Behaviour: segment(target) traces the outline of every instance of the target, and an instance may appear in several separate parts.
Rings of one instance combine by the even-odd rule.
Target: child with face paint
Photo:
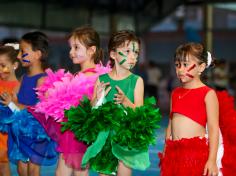
[[[19,88],[17,91],[17,99],[15,99],[11,96],[6,94],[2,96],[3,102],[6,106],[7,104],[14,114],[8,119],[4,122],[9,125],[9,129],[8,148],[8,152],[9,160],[15,164],[17,164],[17,168],[18,174],[23,176],[36,175],[40,175],[40,165],[52,165],[56,163],[57,159],[57,154],[55,151],[56,143],[51,140],[45,132],[43,128],[39,123],[26,109],[27,107],[34,106],[38,101],[38,100],[35,88],[41,84],[42,84],[45,75],[44,70],[45,61],[48,55],[48,51],[49,47],[48,43],[48,39],[46,35],[40,32],[32,32],[24,34],[20,41],[20,48],[19,52],[18,57],[23,67],[27,67],[27,73],[22,76]]]
[[[19,62],[17,60],[17,56],[19,48],[19,44],[15,43],[8,43],[4,46],[0,47],[0,93],[1,101],[5,95],[5,94],[9,94],[11,95],[15,94],[15,92],[19,85],[19,82],[16,77],[15,71],[18,67]],[[3,123],[1,123],[2,118],[11,115],[11,112],[9,108],[0,103],[0,175],[3,176],[10,176],[10,171],[9,162],[7,154],[8,147],[7,146],[8,135],[7,134],[8,130],[8,126]]]
[[[76,29],[69,35],[70,57],[73,63],[80,65],[80,71],[76,74],[75,79],[78,79],[78,83],[81,82],[81,85],[74,90],[81,97],[77,99],[78,105],[80,98],[81,100],[83,96],[87,96],[89,99],[92,95],[92,92],[89,91],[94,89],[94,85],[96,80],[99,75],[105,73],[100,70],[105,67],[100,67],[101,62],[103,58],[103,51],[100,47],[100,38],[97,32],[93,28],[89,27],[81,27]],[[58,141],[58,150],[60,154],[58,165],[56,172],[56,176],[69,176],[72,174],[76,176],[84,176],[88,175],[88,168],[81,169],[81,161],[84,154],[87,148],[86,144],[76,139],[74,134],[70,130],[66,130],[60,137]],[[70,104],[74,107],[75,105]]]
[[[171,106],[169,123],[166,132],[166,140],[163,154],[159,154],[160,160],[161,176],[179,175],[183,176],[187,176],[191,175],[196,176],[202,175],[213,176],[218,175],[218,170],[216,160],[218,147],[219,133],[219,106],[217,97],[215,91],[207,86],[201,81],[200,77],[203,71],[211,65],[212,61],[210,53],[205,50],[201,44],[193,43],[187,43],[178,47],[175,53],[175,67],[177,76],[182,86],[173,90],[171,97]],[[207,132],[206,129],[206,124],[208,129],[208,140],[205,136]]]
[[[142,78],[134,74],[130,70],[135,66],[140,50],[140,41],[138,37],[131,31],[124,30],[114,33],[109,40],[108,50],[112,67],[112,71],[106,74],[99,76],[95,86],[95,89],[92,101],[93,106],[102,97],[102,93],[105,97],[106,101],[112,101],[116,104],[121,104],[126,107],[134,108],[143,105],[144,87]],[[103,131],[99,133],[97,138],[95,142],[90,146],[84,155],[82,165],[85,166],[89,164],[90,168],[100,173],[100,175],[107,174],[109,175],[117,172],[118,175],[123,175],[127,176],[131,175],[131,168],[140,169],[144,170],[148,165],[148,152],[143,152],[136,150],[135,152],[131,149],[127,150],[123,147],[110,141],[112,137],[108,134],[112,134],[112,130],[110,131]],[[111,157],[113,162],[109,161],[104,164],[105,160],[102,161],[102,157]],[[104,153],[108,147],[111,147],[111,153]],[[116,163],[113,165],[110,163]]]

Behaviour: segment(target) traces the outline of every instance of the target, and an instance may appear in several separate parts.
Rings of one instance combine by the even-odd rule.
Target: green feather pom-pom
[[[153,97],[152,98],[146,99],[143,106],[137,107],[134,109],[127,107],[129,108],[124,108],[127,114],[126,116],[119,120],[121,121],[120,125],[121,125],[119,129],[115,129],[115,134],[113,137],[113,142],[114,142],[129,149],[133,149],[141,151],[147,151],[149,146],[155,144],[156,140],[156,129],[160,127],[159,125],[158,125],[161,119],[161,115],[159,109],[155,108],[156,101]]]
[[[96,139],[99,132],[102,131],[111,130],[113,134],[111,138],[112,142],[116,143],[129,149],[133,149],[147,152],[149,145],[155,144],[156,138],[156,129],[159,128],[159,123],[161,119],[161,115],[159,110],[156,106],[155,98],[151,98],[145,99],[144,105],[134,109],[120,105],[115,104],[112,102],[107,102],[100,106],[96,109],[93,109],[88,98],[84,98],[77,107],[73,107],[69,110],[65,111],[65,116],[69,120],[66,122],[62,122],[62,131],[69,130],[73,131],[77,139],[84,142],[88,144],[92,144]]]

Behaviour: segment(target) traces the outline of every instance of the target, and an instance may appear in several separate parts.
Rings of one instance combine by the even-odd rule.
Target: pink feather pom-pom
[[[44,72],[46,72],[47,76],[45,79],[43,84],[37,88],[36,87],[38,97],[40,101],[44,99],[45,95],[45,94],[49,89],[54,87],[54,83],[62,80],[62,78],[67,77],[71,79],[72,79],[73,75],[71,73],[67,72],[66,73],[64,69],[59,69],[58,71],[54,72],[50,69],[48,69]]]
[[[95,74],[88,76],[81,72],[74,76],[69,73],[65,73],[64,70],[59,70],[54,73],[50,70],[47,70],[48,77],[45,80],[44,84],[38,88],[38,94],[40,102],[35,106],[35,111],[40,112],[45,114],[46,118],[54,118],[58,122],[63,121],[64,117],[64,110],[67,110],[71,108],[71,106],[77,106],[82,98],[86,96],[91,100],[94,88],[94,85],[99,75],[107,73],[112,69],[107,66],[105,67],[98,63],[95,68]]]

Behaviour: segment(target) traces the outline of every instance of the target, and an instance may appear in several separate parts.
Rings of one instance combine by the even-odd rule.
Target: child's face
[[[13,75],[15,75],[15,70],[17,67],[17,63],[12,63],[8,57],[7,55],[3,54],[4,55],[0,55],[0,79],[4,80],[8,80],[8,78],[9,78]]]
[[[89,60],[92,57],[90,56],[89,55],[88,50],[79,40],[74,38],[75,37],[71,37],[69,40],[70,50],[69,55],[70,53],[70,58],[71,58],[74,64],[80,64],[84,62]]]
[[[113,51],[114,56],[111,56],[111,58],[115,59],[115,63],[116,62],[122,67],[126,69],[132,69],[135,65],[136,64],[140,49],[138,43],[133,41],[126,41],[122,46],[117,48],[115,54]]]
[[[20,49],[17,57],[20,61],[23,67],[28,67],[34,63],[37,59],[35,58],[38,58],[38,55],[36,55],[37,52],[32,50],[32,48],[31,44],[28,43],[23,40],[20,43]]]
[[[175,67],[177,76],[181,83],[186,83],[191,81],[195,79],[196,78],[198,79],[205,68],[205,64],[203,63],[200,64],[198,60],[193,56],[189,54],[190,55],[187,55],[186,61],[176,61],[175,63]]]

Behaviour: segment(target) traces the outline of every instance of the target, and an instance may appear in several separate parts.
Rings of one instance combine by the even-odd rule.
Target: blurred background
[[[157,133],[157,145],[150,148],[150,153],[152,164],[151,168],[145,172],[134,172],[134,175],[158,175],[159,171],[157,164],[158,164],[157,152],[162,149],[164,138],[164,129],[167,123],[167,119],[169,108],[169,98],[171,90],[179,84],[175,77],[173,58],[174,52],[177,46],[186,42],[198,42],[203,43],[216,59],[216,67],[207,71],[203,78],[207,84],[220,90],[225,89],[235,96],[236,84],[236,0],[0,0],[0,41],[4,43],[12,41],[17,41],[24,33],[36,30],[44,31],[49,37],[51,51],[48,60],[50,67],[54,69],[63,68],[75,72],[78,68],[74,66],[69,58],[69,49],[66,37],[74,28],[85,25],[92,25],[100,34],[104,51],[107,51],[107,44],[110,34],[115,31],[123,29],[130,29],[135,31],[142,41],[142,49],[137,66],[133,71],[142,76],[145,82],[145,95],[157,97],[159,106],[163,115],[162,127]],[[54,175],[54,167],[47,169],[43,169],[43,175]],[[23,72],[22,70],[18,72],[19,77]],[[108,59],[106,53],[105,61]],[[15,170],[14,165],[12,169]]]

